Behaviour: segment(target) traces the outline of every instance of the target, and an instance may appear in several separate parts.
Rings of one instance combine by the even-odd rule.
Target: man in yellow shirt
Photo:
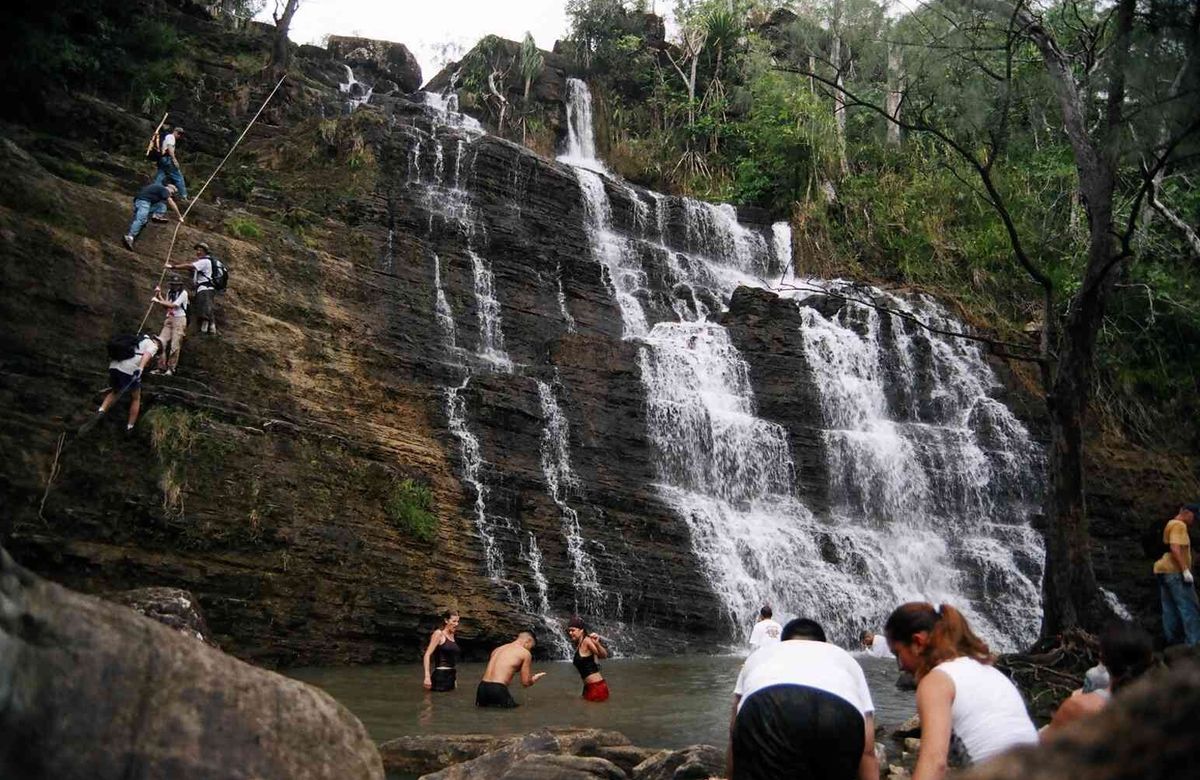
[[[1194,583],[1190,540],[1188,530],[1194,523],[1200,511],[1200,504],[1189,504],[1182,507],[1174,518],[1167,522],[1163,532],[1163,542],[1169,549],[1154,565],[1153,570],[1159,585],[1162,606],[1164,634],[1168,645],[1184,642],[1191,646],[1200,645],[1200,605]]]

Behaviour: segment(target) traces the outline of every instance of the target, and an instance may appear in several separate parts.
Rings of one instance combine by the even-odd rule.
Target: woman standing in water
[[[593,702],[605,702],[609,697],[609,687],[600,672],[597,659],[606,659],[609,654],[603,645],[600,636],[595,633],[588,634],[583,620],[576,615],[569,621],[567,631],[570,640],[575,647],[575,651],[572,662],[578,671],[584,684],[582,696],[585,700]]]
[[[442,627],[433,631],[423,659],[424,675],[423,688],[437,692],[453,691],[456,687],[456,664],[461,651],[455,640],[455,633],[460,621],[459,615],[453,611],[446,611],[441,616],[443,623]]]
[[[903,670],[913,673],[918,683],[916,697],[921,729],[921,744],[912,780],[941,780],[947,769],[953,737],[956,751],[965,750],[967,763],[978,763],[1015,746],[1038,743],[1038,735],[1019,693],[1011,681],[991,665],[993,659],[986,644],[971,631],[965,619],[955,608],[944,604],[939,608],[925,602],[910,602],[897,608],[888,619],[885,628],[888,643]]]

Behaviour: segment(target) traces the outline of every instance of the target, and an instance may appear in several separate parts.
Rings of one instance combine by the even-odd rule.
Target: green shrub
[[[410,479],[402,479],[393,484],[385,506],[387,514],[402,531],[422,541],[431,542],[436,538],[438,521],[433,511],[432,495],[428,486]]]
[[[234,217],[226,221],[226,226],[229,232],[234,236],[238,238],[253,240],[261,239],[263,235],[263,231],[253,219],[242,217]]]

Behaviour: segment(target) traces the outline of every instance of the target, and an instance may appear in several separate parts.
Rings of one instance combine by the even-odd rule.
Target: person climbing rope
[[[163,346],[158,336],[143,334],[139,336],[117,336],[109,342],[108,349],[110,358],[109,371],[110,386],[92,422],[92,426],[127,392],[131,392],[131,400],[126,432],[132,431],[138,419],[141,403],[141,378],[144,370]],[[91,425],[85,425],[81,433],[90,429]]]
[[[216,291],[214,283],[214,262],[210,255],[210,249],[207,243],[199,242],[194,245],[195,257],[192,261],[167,265],[172,269],[190,269],[193,274],[193,282],[195,286],[195,315],[200,321],[200,333],[217,334],[214,301]]]
[[[188,292],[184,289],[183,278],[173,272],[169,277],[166,297],[161,297],[161,287],[156,287],[152,303],[166,307],[166,313],[163,326],[158,338],[165,348],[159,357],[158,366],[152,373],[162,373],[168,376],[173,375],[177,366],[187,325]]]
[[[172,130],[163,135],[160,144],[160,151],[154,183],[161,185],[168,181],[177,188],[179,196],[182,200],[187,200],[188,196],[186,184],[179,164],[177,148],[178,141],[185,135],[183,128],[177,125]]]
[[[169,206],[176,214],[180,223],[184,223],[184,216],[173,199],[177,188],[172,184],[165,185],[153,183],[140,189],[133,201],[133,217],[128,232],[123,238],[126,248],[132,251],[134,247],[134,242],[149,218],[153,214],[164,214]]]

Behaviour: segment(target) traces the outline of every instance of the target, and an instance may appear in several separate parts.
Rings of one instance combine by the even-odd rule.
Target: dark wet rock
[[[632,776],[634,768],[660,752],[658,749],[640,747],[632,745],[613,745],[611,746],[601,746],[596,748],[594,755],[607,760],[619,767],[628,775]]]
[[[407,775],[420,775],[435,772],[446,767],[468,761],[503,747],[514,739],[488,734],[460,734],[456,735],[426,735],[406,736],[386,741],[378,746],[386,772]]]
[[[627,774],[617,766],[603,758],[568,755],[534,755],[521,759],[502,775],[496,776],[504,780],[627,780]]]
[[[116,604],[78,594],[40,579],[17,564],[0,548],[0,721],[0,777],[30,780],[122,780],[129,777],[361,779],[383,779],[379,753],[360,722],[324,692],[300,682],[249,665]]]
[[[725,756],[723,751],[708,745],[696,745],[680,750],[662,750],[635,767],[632,776],[633,780],[706,780],[713,776],[722,776],[725,768]]]
[[[440,771],[424,775],[422,780],[490,780],[503,777],[517,764],[528,757],[541,754],[559,754],[559,742],[549,730],[542,730],[512,740],[495,750],[483,754],[473,759],[446,767]]]
[[[211,645],[217,646],[210,636],[208,627],[198,600],[188,591],[176,588],[150,587],[108,594],[104,597],[109,601],[129,608],[142,615],[155,620],[181,633]]]
[[[415,57],[404,44],[360,37],[340,36],[329,36],[328,50],[331,56],[346,63],[354,70],[358,79],[360,69],[366,69],[374,79],[385,79],[395,82],[405,93],[417,91],[422,85],[421,67]]]

